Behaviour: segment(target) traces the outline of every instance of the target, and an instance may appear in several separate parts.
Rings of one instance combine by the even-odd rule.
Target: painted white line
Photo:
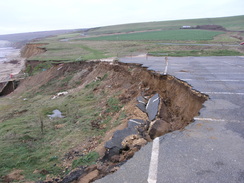
[[[143,101],[138,100],[140,101],[137,102],[145,104],[145,102]]]
[[[187,81],[192,81],[194,79],[182,79],[180,80]]]
[[[148,107],[151,100],[151,97],[148,101],[147,105],[146,106],[146,111]]]
[[[159,97],[155,99],[154,98],[153,103],[159,99]]]
[[[166,66],[165,65],[164,75],[168,74],[167,73],[168,67],[168,59],[165,60]]]
[[[207,80],[205,81],[218,82],[222,82],[220,81],[227,82],[244,82],[244,80]]]
[[[148,180],[147,178],[148,183],[156,183],[157,181],[158,164],[159,148],[159,137],[158,137],[154,139],[152,149],[151,159],[149,169]]]
[[[211,94],[224,95],[244,95],[244,93],[240,93],[228,92],[201,92],[207,94]]]
[[[219,121],[223,122],[227,120],[222,119],[210,118],[202,118],[194,117],[194,120],[198,120],[209,121]]]
[[[244,82],[244,80],[204,80],[202,81],[215,82]],[[195,81],[198,79],[184,79],[180,78],[181,80],[186,81],[190,81],[195,80]]]
[[[208,74],[220,75],[218,74],[225,75],[229,75],[230,73],[228,72],[226,73],[210,73]],[[230,74],[233,75],[244,75],[244,73],[232,73]],[[188,74],[190,73],[188,72],[173,72],[175,73]],[[206,73],[204,73],[194,72],[198,74],[196,75],[206,75]],[[192,76],[194,74],[193,72]]]
[[[131,119],[128,121],[130,121],[137,124],[141,124],[141,123]]]
[[[234,122],[243,123],[243,121],[237,120],[230,120],[224,119],[210,118],[203,118],[195,117],[194,120],[205,121],[209,121],[224,122]]]

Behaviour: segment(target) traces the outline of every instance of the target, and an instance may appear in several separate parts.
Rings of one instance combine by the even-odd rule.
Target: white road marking
[[[155,99],[154,98],[153,103],[159,99],[159,97]]]
[[[152,149],[151,159],[149,169],[148,180],[147,178],[148,183],[156,183],[157,181],[158,164],[159,148],[159,137],[158,137],[154,139]]]
[[[141,123],[131,119],[128,121],[130,121],[137,124],[141,124]]]
[[[217,94],[224,95],[244,95],[244,93],[240,93],[228,92],[203,92],[201,93],[210,94],[216,94],[219,95]]]
[[[203,81],[214,82],[244,82],[244,80],[205,80]],[[182,79],[180,80],[189,81],[196,80],[198,79]]]
[[[202,118],[194,117],[194,120],[198,120],[209,121],[219,121],[223,122],[227,120],[222,119],[210,118]]]
[[[164,75],[168,74],[167,73],[168,67],[168,59],[165,59],[166,67],[165,65]]]
[[[139,104],[140,103],[146,104],[144,103],[146,102],[138,100]]]
[[[195,117],[194,120],[205,121],[210,121],[225,122],[242,122],[244,121],[236,120],[232,120],[224,119],[210,118],[205,118]]]
[[[225,82],[244,82],[244,80],[207,80],[205,81],[218,82],[222,81]]]
[[[146,106],[146,111],[148,107],[151,100],[151,97],[148,101],[147,105]]]
[[[221,74],[222,75],[229,75],[228,71],[227,73],[210,73],[208,74],[213,74],[217,75]],[[231,75],[244,75],[244,73],[231,73]],[[188,74],[190,73],[188,72],[173,72],[175,73]],[[206,75],[206,73],[202,73],[196,72],[198,76],[199,75]]]

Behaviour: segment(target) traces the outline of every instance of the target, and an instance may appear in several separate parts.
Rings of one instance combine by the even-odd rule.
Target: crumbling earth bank
[[[16,92],[25,90],[26,85],[36,87],[40,86],[53,79],[61,77],[67,72],[74,73],[73,77],[70,82],[78,79],[81,81],[79,87],[71,88],[68,84],[66,89],[70,92],[74,92],[83,88],[93,81],[102,80],[101,84],[93,89],[93,93],[104,91],[114,93],[119,93],[119,100],[125,105],[123,109],[127,112],[128,120],[128,124],[123,128],[118,130],[110,129],[115,133],[108,133],[104,140],[103,147],[98,147],[101,157],[96,164],[88,167],[79,167],[63,178],[54,179],[46,182],[91,182],[117,170],[128,159],[133,157],[134,153],[149,141],[166,133],[182,129],[191,122],[193,122],[193,117],[197,115],[207,97],[207,96],[196,91],[192,90],[191,86],[184,82],[170,75],[161,75],[135,64],[131,64],[103,62],[79,62],[75,63],[54,65],[51,69],[44,71],[37,75],[33,76],[22,83]],[[56,88],[57,92],[60,91],[60,88]]]

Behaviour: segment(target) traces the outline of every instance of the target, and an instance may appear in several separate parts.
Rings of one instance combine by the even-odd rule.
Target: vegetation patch
[[[99,154],[98,153],[93,151],[93,152],[88,153],[90,154],[85,155],[78,159],[74,160],[72,164],[72,168],[75,168],[79,166],[85,166],[95,164],[95,163],[99,157]]]
[[[175,40],[186,41],[191,40],[195,41],[204,40],[210,40],[212,39],[216,36],[225,32],[210,31],[206,30],[166,30],[164,31],[144,32],[137,33],[123,34],[114,35],[108,36],[102,36],[98,37],[84,38],[86,40],[100,40],[119,41],[139,40],[151,40],[155,41],[166,40]]]
[[[148,55],[155,56],[171,56],[175,57],[192,56],[239,56],[244,55],[244,54],[239,52],[240,51],[230,50],[184,50],[180,51],[176,50],[172,50],[168,51],[164,50],[163,51],[151,52],[148,53]]]

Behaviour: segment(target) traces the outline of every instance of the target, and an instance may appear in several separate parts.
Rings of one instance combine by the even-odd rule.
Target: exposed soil
[[[107,132],[101,144],[97,143],[98,139],[92,139],[88,142],[83,142],[80,147],[74,147],[74,149],[67,153],[72,158],[66,158],[65,165],[69,166],[76,154],[81,149],[92,149],[98,152],[101,157],[95,165],[84,167],[78,167],[65,177],[45,181],[48,182],[91,182],[117,170],[128,159],[133,157],[134,153],[140,149],[144,145],[156,137],[175,130],[180,130],[193,121],[193,117],[198,115],[199,110],[202,108],[202,104],[207,100],[207,96],[196,91],[192,90],[191,86],[184,82],[170,75],[161,75],[155,72],[148,70],[136,64],[128,64],[113,62],[78,62],[66,64],[55,65],[50,69],[28,78],[21,82],[20,86],[13,93],[17,95],[28,91],[27,87],[33,91],[53,79],[61,78],[66,72],[75,73],[70,83],[80,80],[80,85],[74,88],[66,87],[61,90],[65,89],[70,93],[75,92],[83,88],[89,83],[104,76],[105,73],[108,73],[108,77],[97,87],[93,91],[94,93],[104,91],[114,93],[120,93],[119,100],[125,105],[123,109],[126,113],[128,117],[120,122],[122,124]],[[126,128],[129,119],[140,119],[146,122],[138,128],[138,134],[131,135],[125,138],[122,143],[123,148],[116,153],[112,154],[110,150],[104,147],[105,143],[110,140],[115,132]],[[161,97],[156,119],[152,121],[149,120],[147,114],[143,112],[136,106],[137,102],[136,97],[141,96],[147,100],[156,93]],[[96,120],[91,122],[92,128],[103,128]],[[39,62],[28,62],[33,68]],[[53,88],[54,92],[59,92],[61,88]],[[110,114],[107,113],[101,113],[101,116]],[[106,104],[98,104],[102,108]],[[111,114],[113,118],[117,118],[115,114]],[[62,125],[56,128],[63,128]]]
[[[45,52],[46,50],[47,49],[41,47],[48,44],[42,43],[29,43],[27,44],[26,44],[24,48],[21,51],[21,56],[25,58],[30,58],[32,56],[40,54]]]

